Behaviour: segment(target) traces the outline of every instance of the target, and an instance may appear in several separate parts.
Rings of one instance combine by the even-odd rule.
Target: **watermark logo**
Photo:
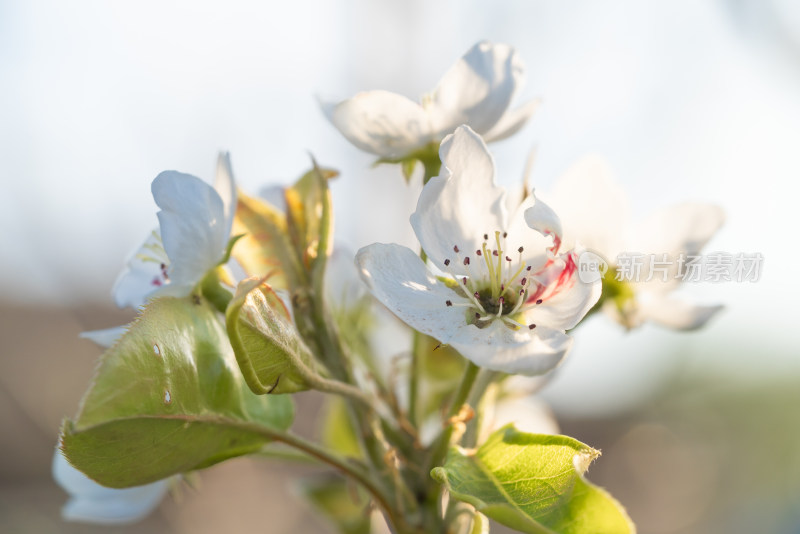
[[[609,262],[600,254],[590,250],[586,250],[579,255],[578,260],[578,276],[580,281],[584,283],[593,283],[602,279],[605,275],[609,268]]]
[[[602,279],[611,268],[616,281],[633,283],[657,281],[666,283],[676,279],[682,282],[708,282],[712,283],[733,282],[756,282],[760,279],[764,259],[762,253],[737,253],[715,252],[704,255],[683,253],[675,254],[648,254],[629,252],[622,252],[610,262],[597,252],[588,250],[578,255],[578,278],[585,283],[592,283]]]

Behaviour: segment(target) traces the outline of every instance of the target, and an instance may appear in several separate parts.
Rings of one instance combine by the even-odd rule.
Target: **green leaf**
[[[96,374],[74,421],[66,421],[62,430],[62,449],[70,463],[101,484],[111,487],[126,487],[144,484],[175,474],[205,467],[228,458],[257,451],[268,441],[263,430],[285,430],[291,425],[294,408],[289,398],[255,396],[244,384],[218,314],[203,298],[162,298],[152,301],[119,341],[102,356]]]
[[[284,288],[288,285],[285,277],[293,275],[297,268],[297,259],[291,256],[292,250],[289,245],[285,215],[278,209],[264,201],[250,197],[240,191],[237,195],[238,201],[232,231],[234,235],[243,234],[237,245],[232,249],[232,255],[242,267],[248,276],[269,277],[270,284],[276,288]]]
[[[336,475],[325,475],[305,482],[301,487],[301,491],[305,497],[314,507],[318,511],[335,525],[339,533],[346,534],[367,534],[371,533],[369,506],[369,500],[362,490],[353,485],[348,487],[346,480]]]
[[[635,532],[635,528],[625,511],[608,493],[584,479],[583,474],[599,452],[569,437],[523,433],[509,425],[492,434],[477,451],[467,452],[454,447],[449,453],[444,466],[433,469],[431,475],[450,490],[451,496],[474,506],[478,511],[503,524],[522,532],[538,534],[621,534]]]
[[[312,357],[309,349],[305,346],[292,322],[287,308],[270,286],[256,279],[248,279],[239,284],[236,295],[229,305],[226,314],[227,330],[235,356],[245,380],[251,391],[257,394],[271,394],[288,393],[309,389],[308,377],[314,374]]]

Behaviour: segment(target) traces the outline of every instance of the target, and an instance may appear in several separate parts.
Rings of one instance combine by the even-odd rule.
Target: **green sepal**
[[[510,424],[493,433],[477,450],[468,452],[454,447],[448,454],[444,466],[432,469],[431,476],[449,489],[451,497],[472,505],[481,513],[515,530],[533,534],[623,534],[635,532],[635,528],[624,509],[607,492],[584,479],[583,474],[599,452],[569,437],[531,434],[518,431]]]
[[[441,163],[438,152],[439,148],[439,143],[430,143],[402,157],[397,158],[385,157],[380,158],[374,162],[374,166],[382,164],[399,164],[405,180],[409,182],[415,169],[417,162],[421,163],[424,167],[423,180],[423,184],[427,183],[432,177],[439,175],[441,168]]]
[[[228,335],[244,379],[251,391],[257,394],[272,394],[291,393],[309,389],[308,377],[314,374],[313,359],[309,350],[303,342],[292,322],[287,308],[269,285],[257,279],[249,279],[240,283],[235,296],[228,307],[226,314],[226,323]]]
[[[198,297],[164,298],[152,300],[116,344],[103,354],[91,386],[83,398],[79,412],[74,421],[66,420],[62,428],[61,447],[69,462],[97,482],[110,487],[126,487],[145,484],[176,474],[206,467],[228,458],[258,451],[268,440],[260,430],[281,431],[290,427],[293,417],[293,406],[290,398],[256,396],[245,385],[218,314],[206,300]]]

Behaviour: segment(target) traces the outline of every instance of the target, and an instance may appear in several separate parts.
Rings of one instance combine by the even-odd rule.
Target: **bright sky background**
[[[322,117],[315,97],[344,98],[364,89],[388,89],[414,97],[432,89],[445,69],[474,43],[483,38],[514,45],[527,64],[527,84],[522,97],[543,96],[544,104],[529,126],[513,139],[493,146],[501,183],[517,185],[530,147],[539,146],[533,184],[545,190],[570,163],[587,152],[599,152],[608,158],[634,201],[636,214],[683,200],[709,200],[726,207],[728,222],[709,249],[733,252],[761,252],[765,258],[762,280],[758,284],[693,286],[686,293],[702,302],[726,302],[727,312],[703,332],[682,335],[650,328],[626,336],[601,318],[586,325],[571,358],[548,395],[566,409],[605,409],[636,398],[636,385],[644,391],[674,366],[675,347],[735,347],[737,356],[718,350],[692,357],[692,365],[748,374],[796,368],[798,343],[792,335],[798,291],[798,249],[786,230],[795,230],[800,167],[800,11],[791,1],[532,1],[274,2],[73,2],[0,0],[0,181],[0,299],[69,305],[86,300],[105,301],[123,261],[157,223],[148,184],[161,170],[174,169],[210,178],[218,149],[230,150],[239,185],[250,191],[295,178],[308,167],[310,151],[320,163],[343,172],[334,186],[338,238],[354,249],[374,241],[414,243],[408,220],[418,189],[405,186],[396,168],[370,169],[371,157],[350,146]],[[582,391],[580,407],[568,402],[569,392]]]

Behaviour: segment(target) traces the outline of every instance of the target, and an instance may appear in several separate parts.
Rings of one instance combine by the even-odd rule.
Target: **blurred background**
[[[294,495],[298,471],[274,462],[232,461],[203,472],[200,487],[168,500],[144,524],[111,528],[62,523],[58,509],[67,497],[50,479],[50,464],[60,419],[74,414],[100,351],[77,333],[125,323],[134,312],[114,309],[108,292],[125,259],[157,223],[148,184],[162,170],[175,169],[210,179],[218,149],[230,150],[237,181],[247,191],[293,180],[309,167],[309,153],[342,173],[333,186],[338,240],[352,249],[376,241],[414,244],[408,220],[419,190],[419,178],[407,187],[396,167],[369,168],[373,158],[351,146],[323,119],[316,98],[342,99],[366,89],[389,89],[414,98],[432,89],[444,71],[476,41],[486,39],[515,45],[527,65],[527,83],[521,98],[542,97],[544,103],[529,125],[513,138],[492,146],[502,184],[518,186],[529,150],[538,147],[532,183],[545,191],[572,161],[591,151],[606,156],[632,199],[636,216],[682,200],[712,201],[726,208],[729,220],[707,250],[764,254],[761,277],[757,283],[693,284],[682,292],[699,303],[725,303],[726,309],[702,331],[681,334],[648,326],[629,333],[598,315],[579,330],[574,351],[543,392],[566,433],[604,451],[588,474],[625,504],[641,533],[800,533],[800,346],[796,332],[798,249],[786,231],[795,227],[800,169],[800,6],[795,0],[546,1],[310,1],[251,3],[0,0],[0,181],[0,426],[0,532],[315,532],[325,528]],[[312,399],[300,425],[314,426]]]

